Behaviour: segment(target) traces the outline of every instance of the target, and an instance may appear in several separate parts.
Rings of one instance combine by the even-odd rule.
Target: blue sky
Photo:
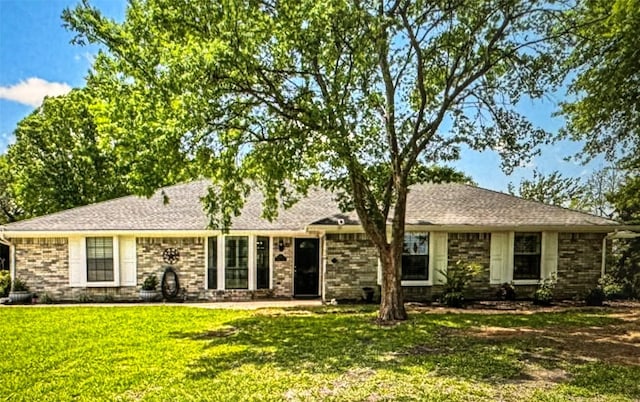
[[[73,34],[62,27],[61,13],[64,8],[76,6],[78,0],[0,0],[0,153],[12,140],[12,134],[18,122],[34,110],[45,95],[54,95],[67,92],[70,88],[83,86],[85,77],[91,65],[92,60],[98,48],[74,46],[70,44]],[[602,161],[596,161],[586,166],[573,162],[566,162],[563,158],[575,154],[580,148],[579,144],[566,141],[542,148],[542,155],[524,166],[515,170],[511,176],[506,176],[500,169],[500,157],[492,152],[463,151],[461,160],[452,165],[471,176],[480,186],[504,192],[509,182],[519,183],[522,178],[530,178],[534,167],[547,174],[557,170],[568,176],[585,177],[600,166]],[[543,101],[523,102],[519,108],[538,126],[555,133],[562,124],[562,120],[551,116],[562,96],[552,94]],[[122,0],[91,0],[93,4],[110,17],[122,19],[127,3]]]

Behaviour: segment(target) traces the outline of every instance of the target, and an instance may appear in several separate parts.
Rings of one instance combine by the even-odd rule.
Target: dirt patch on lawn
[[[512,340],[522,340],[534,345],[538,345],[546,350],[551,350],[553,354],[530,352],[525,357],[528,361],[551,362],[555,360],[562,360],[576,362],[585,362],[598,361],[607,363],[640,366],[640,309],[633,309],[614,313],[607,316],[617,319],[615,324],[611,324],[604,326],[577,327],[573,326],[555,326],[547,328],[539,328],[519,327],[515,328],[493,327],[482,327],[465,330],[465,335],[470,336],[490,342],[500,342]]]

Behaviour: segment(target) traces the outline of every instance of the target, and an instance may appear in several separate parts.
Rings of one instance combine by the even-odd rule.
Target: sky
[[[85,77],[98,50],[96,46],[79,46],[69,43],[75,34],[64,29],[60,15],[65,8],[74,7],[80,0],[0,0],[0,152],[4,152],[13,139],[13,132],[18,122],[34,110],[46,95],[52,96],[64,94],[73,88],[83,86]],[[602,168],[602,160],[596,160],[587,165],[564,160],[580,151],[581,144],[565,141],[543,148],[540,156],[518,168],[509,177],[500,170],[500,157],[492,151],[479,152],[463,150],[461,159],[451,165],[472,177],[479,186],[499,191],[506,191],[508,183],[518,184],[524,178],[531,178],[534,168],[548,175],[557,170],[566,176],[587,178],[594,170]],[[562,94],[551,94],[541,101],[529,101],[521,103],[518,108],[537,126],[555,134],[563,124],[562,119],[552,116],[562,98]],[[122,20],[126,7],[126,0],[92,0],[91,3],[109,17]]]

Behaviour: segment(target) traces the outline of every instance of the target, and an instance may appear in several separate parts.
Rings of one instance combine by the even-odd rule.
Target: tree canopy
[[[32,217],[108,199],[127,194],[124,172],[118,169],[108,146],[101,146],[93,118],[90,111],[91,97],[86,90],[75,90],[64,96],[46,98],[41,106],[20,122],[15,130],[16,142],[11,145],[3,158],[7,172],[10,176],[8,185],[11,189],[12,203],[21,209],[24,217]]]
[[[559,79],[556,61],[564,56],[564,38],[574,25],[570,18],[571,2],[503,0],[484,1],[362,1],[352,0],[212,1],[131,0],[123,23],[106,18],[86,1],[63,14],[68,26],[78,32],[76,43],[99,42],[108,50],[97,57],[92,81],[102,90],[98,130],[109,134],[124,152],[138,152],[142,161],[130,171],[140,193],[151,193],[158,185],[158,179],[189,160],[215,183],[205,201],[213,227],[228,227],[231,216],[238,213],[250,189],[264,193],[264,215],[272,218],[280,205],[290,205],[311,186],[320,185],[341,195],[342,206],[355,208],[365,232],[379,251],[383,272],[380,320],[406,319],[400,283],[401,258],[408,186],[417,166],[458,159],[462,145],[479,150],[494,149],[501,155],[506,172],[536,152],[536,145],[547,140],[549,134],[535,127],[515,109],[522,98],[538,98]],[[392,223],[391,236],[387,232],[388,221]]]

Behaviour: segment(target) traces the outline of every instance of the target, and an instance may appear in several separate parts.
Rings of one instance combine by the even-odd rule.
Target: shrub
[[[515,301],[516,299],[516,293],[515,288],[512,283],[508,283],[506,282],[504,283],[503,283],[498,291],[498,299],[502,300]]]
[[[142,285],[142,289],[145,290],[151,291],[152,290],[156,290],[158,284],[158,280],[156,275],[154,274],[150,274],[152,275],[147,276],[144,281]]]
[[[537,305],[550,305],[553,299],[553,293],[555,288],[556,282],[555,275],[549,278],[545,278],[534,293],[533,296],[533,303]]]
[[[17,292],[22,291],[29,291],[29,289],[25,281],[22,280],[18,277],[16,277],[13,282],[12,284],[11,291]]]
[[[589,291],[586,295],[585,298],[586,305],[591,306],[602,306],[606,298],[605,293],[602,287],[596,286]]]
[[[41,297],[40,298],[40,302],[44,304],[53,304],[55,301],[53,297],[48,293],[43,293]]]
[[[0,297],[7,297],[9,292],[11,288],[11,277],[9,271],[2,270],[1,272],[0,270]]]
[[[458,261],[455,266],[451,267],[446,271],[440,270],[441,273],[445,276],[446,282],[444,291],[440,301],[450,307],[462,307],[464,304],[464,293],[472,279],[481,273],[482,269],[482,265],[475,263],[463,263],[462,261]]]
[[[598,287],[600,287],[604,294],[607,300],[622,298],[624,297],[624,285],[614,277],[609,274],[607,274],[598,280]]]

